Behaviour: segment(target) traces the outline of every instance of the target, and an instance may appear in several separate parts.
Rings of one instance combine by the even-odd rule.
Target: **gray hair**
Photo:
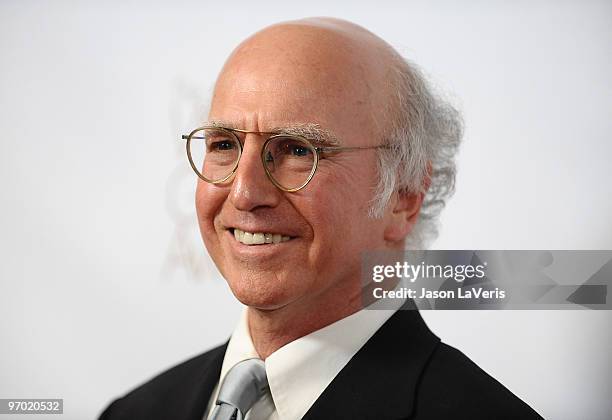
[[[394,191],[404,191],[412,193],[426,192],[418,219],[413,229],[406,239],[406,249],[423,249],[436,238],[438,233],[437,222],[439,214],[454,191],[456,168],[454,159],[463,135],[463,121],[458,111],[434,92],[419,69],[401,57],[397,55],[392,70],[392,88],[396,95],[387,109],[389,131],[385,133],[389,148],[379,150],[378,157],[379,180],[370,211],[370,217],[381,218]],[[427,189],[428,176],[431,183]]]

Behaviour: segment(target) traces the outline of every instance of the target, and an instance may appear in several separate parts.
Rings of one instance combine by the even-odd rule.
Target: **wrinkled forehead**
[[[308,110],[313,108],[330,113],[341,111],[351,118],[373,119],[388,95],[390,62],[393,52],[386,43],[364,29],[346,22],[330,20],[308,20],[280,24],[262,30],[240,44],[228,59],[217,81],[212,109],[221,100],[236,103],[252,100],[259,102],[264,95],[272,96],[277,102],[286,102],[287,109]]]

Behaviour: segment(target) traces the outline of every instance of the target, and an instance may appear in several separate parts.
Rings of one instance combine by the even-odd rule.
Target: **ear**
[[[390,200],[391,208],[384,234],[385,240],[391,242],[398,242],[403,241],[412,230],[417,221],[426,192],[430,186],[431,180],[430,176],[431,172],[431,165],[428,164],[426,178],[423,183],[423,188],[421,192],[396,191]]]
[[[424,196],[424,193],[417,193],[403,192],[399,191],[394,194],[392,201],[393,205],[384,234],[386,241],[397,242],[404,240],[407,235],[411,232],[417,220]]]

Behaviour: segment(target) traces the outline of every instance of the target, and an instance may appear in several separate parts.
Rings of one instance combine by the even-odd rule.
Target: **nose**
[[[256,135],[247,135],[245,139],[243,150],[232,184],[229,196],[230,201],[236,209],[244,211],[252,211],[260,207],[274,207],[278,205],[281,199],[282,193],[268,178],[264,169],[261,159],[261,150],[262,144]]]

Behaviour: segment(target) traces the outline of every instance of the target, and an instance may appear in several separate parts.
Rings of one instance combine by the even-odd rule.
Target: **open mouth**
[[[275,233],[259,232],[253,232],[243,231],[237,228],[230,228],[229,231],[233,234],[235,239],[239,242],[245,245],[252,245],[275,244],[288,241],[293,238],[288,236]]]

